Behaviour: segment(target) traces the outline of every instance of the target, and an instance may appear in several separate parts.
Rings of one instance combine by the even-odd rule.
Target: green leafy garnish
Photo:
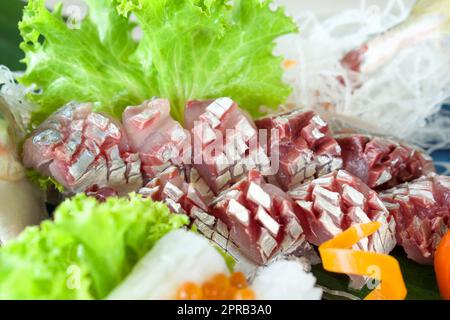
[[[396,258],[400,265],[402,273],[408,292],[406,300],[439,300],[440,296],[436,280],[433,266],[429,266],[421,265],[407,258],[405,253],[401,248],[397,248],[390,254]],[[312,271],[316,277],[319,285],[326,287],[327,289],[347,293],[357,298],[362,299],[370,293],[370,290],[365,287],[361,291],[348,288],[349,280],[347,275],[333,273],[325,271],[320,264],[312,267]],[[329,300],[346,299],[345,297],[333,295],[329,293],[325,293],[324,298]]]
[[[125,105],[138,103],[152,95],[152,86],[151,79],[144,79],[139,65],[130,57],[138,45],[131,38],[132,23],[126,18],[119,16],[111,0],[87,0],[90,12],[88,17],[81,22],[66,22],[62,15],[62,5],[57,6],[52,13],[45,6],[45,0],[31,0],[25,8],[19,27],[23,40],[21,47],[26,55],[24,61],[27,66],[25,74],[19,80],[22,84],[29,85],[36,84],[43,92],[39,94],[30,94],[28,98],[39,106],[33,115],[33,122],[38,123],[44,120],[57,109],[71,100],[83,102],[100,102],[102,110],[118,116]]]
[[[26,176],[30,182],[38,186],[39,188],[43,190],[47,190],[51,188],[55,188],[58,192],[63,193],[64,193],[64,188],[61,184],[51,177],[45,176],[44,176],[35,170],[33,169],[30,169],[26,170]]]
[[[317,284],[327,289],[324,293],[323,298],[327,300],[344,300],[363,299],[371,291],[366,288],[362,290],[356,290],[349,288],[349,278],[347,275],[329,272],[323,269],[322,265],[320,264],[312,266],[312,272],[317,279]],[[333,294],[333,292],[337,292],[339,294]],[[344,292],[345,296],[342,295]]]
[[[165,205],[133,195],[128,198],[111,198],[102,203],[85,195],[79,195],[59,205],[55,213],[55,221],[46,221],[39,227],[31,227],[25,230],[18,239],[9,243],[0,249],[0,299],[102,299],[127,276],[133,267],[155,244],[158,240],[171,230],[179,228],[188,222],[185,216],[171,214]]]
[[[33,117],[34,122],[40,122],[62,105],[71,100],[99,102],[99,110],[119,117],[126,105],[138,104],[146,99],[156,96],[171,99],[172,113],[177,120],[182,120],[184,107],[187,100],[230,96],[254,116],[261,115],[260,106],[275,107],[284,102],[290,93],[290,87],[282,82],[282,58],[273,56],[274,40],[280,36],[297,31],[295,23],[285,15],[282,9],[273,10],[269,7],[271,0],[177,0],[87,0],[90,10],[88,16],[79,23],[79,28],[71,29],[61,14],[61,6],[51,13],[44,6],[44,0],[30,0],[24,12],[23,20],[19,25],[24,41],[21,46],[26,55],[27,71],[19,81],[26,85],[36,84],[43,91],[38,94],[32,94],[29,98],[39,106]],[[129,18],[131,12],[137,18],[142,34],[141,41],[135,42],[131,35],[134,24]]]
[[[226,264],[229,271],[232,272],[233,272],[237,262],[236,261],[230,254],[226,252],[221,248],[217,246],[216,245],[216,250],[220,253],[224,260]]]
[[[425,265],[421,265],[407,258],[403,250],[398,247],[392,254],[398,261],[400,265],[406,286],[408,291],[407,300],[439,300],[441,299],[436,279],[435,271],[433,266]]]

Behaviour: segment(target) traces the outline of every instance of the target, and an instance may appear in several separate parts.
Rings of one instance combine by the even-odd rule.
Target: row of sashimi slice
[[[68,194],[86,192],[101,199],[110,196],[123,196],[133,191],[157,201],[163,201],[176,213],[189,215],[199,231],[238,259],[244,257],[258,264],[264,264],[280,255],[294,253],[302,255],[311,250],[310,244],[319,245],[356,223],[379,221],[383,225],[378,232],[357,245],[357,249],[385,253],[389,253],[397,243],[404,247],[410,258],[422,263],[431,263],[435,247],[450,224],[450,178],[435,175],[431,158],[411,147],[385,138],[356,135],[334,136],[325,121],[312,111],[295,111],[254,121],[229,98],[189,102],[186,107],[184,127],[170,116],[170,105],[167,100],[155,99],[125,110],[121,123],[106,115],[94,112],[91,104],[67,104],[37,128],[24,144],[24,165],[53,178],[64,186]]]

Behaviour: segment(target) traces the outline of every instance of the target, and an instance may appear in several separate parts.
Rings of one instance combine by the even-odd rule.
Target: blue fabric
[[[436,165],[438,173],[445,173],[450,174],[450,172],[448,172],[448,166],[450,166],[450,149],[445,149],[443,150],[439,150],[433,153],[432,152],[432,156],[437,165]],[[444,109],[450,111],[450,105],[446,105],[448,106],[444,106]],[[443,165],[448,164],[447,168]]]

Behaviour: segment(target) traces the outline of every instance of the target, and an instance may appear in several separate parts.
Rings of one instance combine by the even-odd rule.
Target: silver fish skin
[[[140,105],[127,107],[122,116],[122,122],[127,135],[130,147],[133,152],[138,153],[141,159],[144,176],[146,182],[155,178],[170,166],[177,166],[181,168],[186,164],[189,164],[191,155],[191,138],[188,130],[184,129],[181,125],[170,116],[170,103],[168,100],[155,98],[155,99],[145,101]]]
[[[258,265],[264,265],[280,256],[287,256],[295,253],[300,256],[307,255],[313,251],[306,239],[299,217],[299,212],[292,201],[284,191],[273,185],[266,183],[261,173],[256,170],[250,170],[242,180],[220,194],[210,205],[209,213],[199,216],[194,223],[203,234],[228,252],[239,261],[249,261]]]
[[[140,171],[141,164],[139,156],[130,150],[127,137],[121,124],[105,115],[93,112],[92,104],[71,103],[61,108],[40,125],[25,142],[23,156],[25,167],[34,169],[43,175],[52,177],[65,188],[66,193],[71,194],[82,192],[91,192],[95,189],[110,188],[115,190],[117,194],[124,195],[137,190],[142,186],[143,180]]]
[[[263,173],[270,172],[271,163],[266,150],[261,146],[257,129],[251,117],[230,98],[224,97],[214,100],[192,101],[188,102],[185,112],[185,125],[190,130],[193,142],[193,165],[216,195],[240,180],[249,170],[256,169]]]
[[[199,175],[194,168],[189,168],[181,169],[176,166],[169,166],[146,184],[145,186],[138,191],[143,197],[166,203],[173,212],[179,214],[186,214],[193,220],[198,219],[197,215],[206,215],[209,209],[208,205],[212,200],[215,195]]]
[[[341,148],[333,137],[327,122],[319,115],[312,111],[298,109],[290,112],[261,119],[255,122],[259,130],[267,130],[269,134],[268,144],[267,148],[271,161],[279,161],[278,170],[269,176],[269,181],[287,191],[292,189],[308,181],[331,172],[342,168]]]

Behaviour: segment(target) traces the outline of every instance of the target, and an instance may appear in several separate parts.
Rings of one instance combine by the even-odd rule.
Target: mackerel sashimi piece
[[[413,180],[429,173],[434,172],[434,166],[431,158],[423,152],[417,151],[412,147],[398,143],[390,139],[377,137],[373,138],[365,135],[347,135],[336,138],[342,149],[342,155],[344,163],[344,169],[358,177],[372,189],[383,190],[393,187],[399,184]]]
[[[339,146],[333,137],[327,123],[318,115],[311,111],[305,112],[298,110],[292,112],[263,119],[257,121],[256,124],[259,130],[266,129],[269,137],[268,141],[270,158],[272,161],[272,168],[275,168],[274,159],[279,163],[275,176],[270,177],[270,181],[279,186],[286,191],[305,182],[329,173],[342,167],[341,151]]]
[[[388,211],[376,192],[372,190],[358,178],[343,170],[339,170],[316,179],[293,190],[289,194],[302,211],[301,220],[308,241],[315,245],[319,245],[344,231],[354,224],[367,223],[376,221],[381,223],[380,229],[370,237],[359,242],[356,247],[361,250],[384,253],[388,253],[396,246],[395,235],[395,220],[390,216]]]
[[[398,243],[403,246],[409,258],[419,263],[426,264],[433,264],[434,252],[441,239],[450,227],[450,177],[430,174],[413,181],[398,186],[379,194],[382,200],[396,221],[397,239]]]
[[[270,170],[270,161],[264,149],[258,143],[258,132],[255,125],[249,116],[242,111],[235,102],[228,98],[221,98],[216,100],[200,101],[190,101],[187,105],[185,113],[185,125],[192,133],[192,143],[194,152],[193,165],[216,194],[240,180],[249,170],[256,169],[264,173]]]
[[[126,109],[123,114],[123,124],[126,131],[131,149],[135,152],[139,153],[142,163],[142,169],[148,180],[156,177],[168,167],[173,165],[181,167],[190,160],[191,155],[190,134],[176,121],[170,116],[170,104],[168,100],[160,99],[146,101],[139,106],[131,106]]]
[[[70,103],[60,109],[39,126],[25,142],[24,147],[24,163],[26,167],[34,169],[46,176],[50,176],[63,185],[68,193],[76,193],[88,191],[89,189],[110,188],[119,194],[126,194],[142,187],[141,163],[138,155],[129,151],[127,138],[121,124],[114,121],[106,116],[92,111],[92,104],[80,104]]]
[[[309,245],[306,240],[296,211],[292,201],[281,189],[265,182],[261,174],[255,170],[251,170],[244,179],[219,195],[211,205],[210,210],[211,215],[197,217],[195,223],[199,231],[238,259],[240,255],[244,255],[247,259],[262,265],[272,258],[282,253],[286,254],[296,252],[300,249],[310,249]]]
[[[194,220],[198,214],[204,214],[208,209],[208,203],[211,202],[214,196],[207,184],[202,180],[197,171],[193,168],[189,168],[181,169],[175,166],[169,166],[155,178],[149,181],[144,187],[139,190],[139,194],[152,199],[156,201],[160,201],[166,203],[172,212],[179,214],[186,214]]]

